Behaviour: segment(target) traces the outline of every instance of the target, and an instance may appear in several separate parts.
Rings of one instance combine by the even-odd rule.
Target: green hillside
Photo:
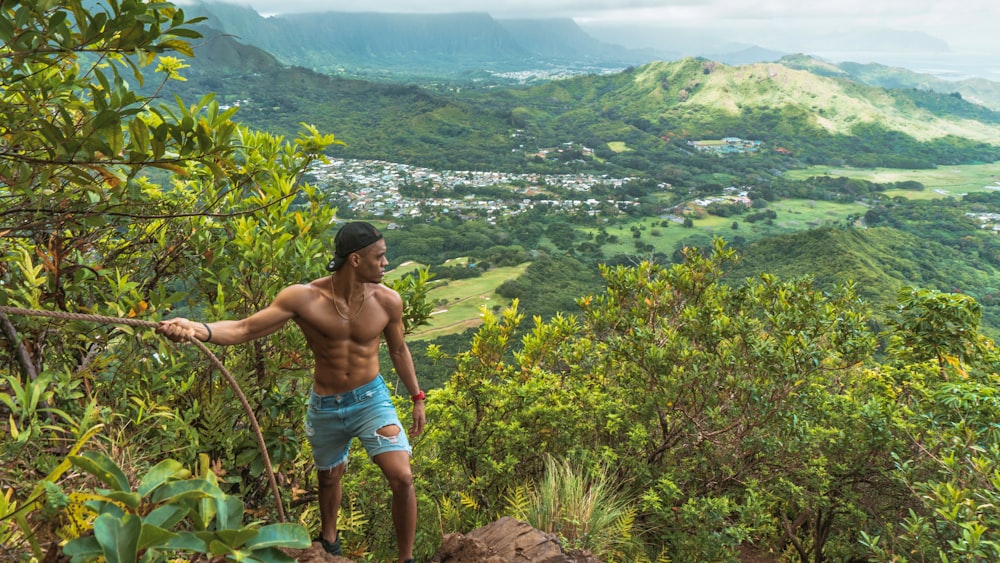
[[[593,170],[621,176],[638,174],[669,182],[675,179],[663,164],[702,168],[714,167],[717,161],[693,153],[686,141],[734,136],[765,142],[762,158],[744,164],[762,173],[777,168],[795,168],[805,163],[926,168],[934,165],[993,161],[1000,158],[1000,118],[997,113],[949,95],[921,91],[887,90],[842,78],[822,76],[776,63],[730,66],[698,59],[653,63],[614,74],[581,76],[524,88],[456,88],[446,90],[336,78],[298,67],[276,67],[268,60],[252,66],[233,57],[262,58],[227,47],[222,65],[211,61],[191,65],[187,82],[169,83],[165,92],[192,99],[213,91],[222,102],[241,105],[235,118],[257,128],[293,136],[304,121],[332,133],[349,144],[337,150],[337,156],[390,160],[451,169],[528,170],[546,172]],[[595,157],[567,163],[533,158],[539,149],[571,142],[594,148]]]
[[[612,77],[586,77],[554,82],[517,93],[528,108],[563,114],[567,117],[581,117],[583,112],[596,110],[599,116],[631,120],[647,120],[656,131],[670,135],[700,135],[725,128],[737,128],[736,122],[744,122],[744,127],[755,122],[761,136],[782,140],[794,137],[786,128],[793,124],[832,135],[855,135],[859,125],[872,124],[923,141],[942,138],[949,135],[991,143],[1000,142],[1000,115],[951,97],[952,105],[944,103],[948,96],[926,92],[898,92],[861,84],[842,78],[824,76],[774,63],[731,66],[699,59],[686,59],[681,61],[652,63]],[[773,116],[781,119],[769,124],[763,116]],[[937,107],[929,107],[928,99],[938,100]]]
[[[890,227],[850,228],[821,227],[807,230],[784,229],[785,233],[756,238],[739,247],[740,260],[725,278],[727,284],[738,286],[747,278],[767,273],[786,280],[809,275],[820,290],[832,291],[836,285],[849,281],[856,283],[859,294],[872,306],[873,317],[883,321],[893,315],[899,288],[906,285],[971,295],[984,305],[984,330],[991,335],[1000,335],[1000,305],[992,300],[1000,285],[1000,269],[974,253],[964,252],[931,239]],[[437,304],[429,326],[420,328],[414,336],[415,340],[426,340],[461,332],[480,323],[480,306],[506,305],[511,297],[519,297],[522,309],[530,313],[545,311],[552,314],[548,306],[553,300],[563,299],[560,310],[576,312],[573,300],[597,290],[593,283],[596,278],[582,263],[566,257],[551,257],[533,264],[526,275],[527,263],[516,267],[496,268],[479,277],[467,280],[443,280],[436,283],[428,298]],[[687,243],[708,247],[709,235],[699,236],[677,227],[671,234],[687,233]],[[623,245],[615,255],[615,244],[604,251],[605,258],[614,260],[628,253]],[[668,238],[657,252],[669,256],[677,244]],[[562,286],[575,277],[582,285],[570,287]],[[720,228],[715,235],[727,238],[726,228]],[[399,267],[398,272],[410,271],[414,266]],[[578,272],[569,277],[561,271]]]
[[[867,229],[843,229],[824,228],[777,236],[753,242],[741,250],[742,259],[726,278],[732,284],[748,277],[767,272],[785,280],[805,275],[812,276],[819,288],[830,291],[838,284],[850,280],[854,282],[860,295],[871,304],[875,318],[885,319],[893,314],[899,288],[906,285],[948,292],[954,291],[969,294],[982,302],[985,292],[995,286],[1000,272],[995,265],[983,262],[978,256],[966,254],[932,240],[891,228],[880,227]],[[984,311],[984,330],[992,336],[1000,335],[1000,313],[995,306],[985,306]]]

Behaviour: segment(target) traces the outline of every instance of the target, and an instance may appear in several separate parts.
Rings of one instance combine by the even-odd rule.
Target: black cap
[[[335,256],[326,267],[328,271],[335,272],[345,263],[349,255],[370,245],[383,238],[382,233],[372,225],[366,222],[351,222],[344,225],[337,233],[334,240],[335,250]]]

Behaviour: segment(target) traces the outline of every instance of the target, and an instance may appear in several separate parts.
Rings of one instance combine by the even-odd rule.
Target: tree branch
[[[0,313],[0,327],[5,338],[8,342],[15,358],[23,374],[27,377],[29,381],[34,381],[37,376],[37,369],[32,360],[30,353],[24,343],[20,340],[16,329],[9,319],[4,313]]]

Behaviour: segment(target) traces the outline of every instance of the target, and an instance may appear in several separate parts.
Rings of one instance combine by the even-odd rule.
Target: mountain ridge
[[[456,75],[483,70],[514,71],[569,63],[613,69],[651,61],[651,54],[601,42],[589,36],[572,19],[522,20],[498,20],[486,13],[472,12],[433,14],[402,14],[367,12],[324,12],[263,17],[251,8],[225,3],[202,3],[186,8],[190,14],[207,17],[205,24],[271,53],[286,64],[303,66],[327,73],[345,73],[376,70],[399,74]]]
[[[735,136],[765,140],[775,146],[808,146],[808,154],[821,154],[835,135],[846,140],[858,135],[869,152],[900,151],[858,127],[905,135],[915,142],[937,141],[952,136],[1000,146],[1000,115],[956,97],[924,91],[888,90],[859,83],[845,76],[825,76],[775,63],[730,66],[700,59],[650,63],[613,74],[589,75],[546,82],[526,88],[488,88],[464,92],[437,91],[416,86],[340,78],[280,63],[236,42],[232,37],[219,33],[203,43],[186,74],[188,81],[170,86],[184,98],[215,91],[221,100],[242,100],[238,118],[253,126],[286,135],[294,135],[302,121],[335,133],[350,145],[342,150],[345,157],[393,160],[431,165],[506,168],[522,166],[531,147],[519,149],[514,129],[527,129],[541,148],[574,140],[598,149],[615,142],[654,153],[672,154],[669,139]],[[215,61],[227,61],[241,53],[256,64],[241,62],[222,72]],[[950,163],[925,155],[931,162]],[[212,53],[198,61],[207,49]]]
[[[967,100],[1000,112],[1000,83],[981,78],[945,79],[904,68],[874,63],[841,62],[832,64],[819,57],[724,41],[704,41],[701,48],[682,37],[674,39],[677,49],[625,47],[596,37],[589,29],[570,19],[497,19],[485,13],[473,12],[428,15],[378,13],[325,12],[264,17],[250,7],[222,2],[200,2],[185,8],[187,12],[209,18],[203,25],[233,36],[236,40],[263,49],[287,65],[306,67],[326,74],[383,81],[408,82],[459,81],[469,83],[535,83],[556,77],[612,72],[652,62],[698,57],[733,65],[773,61],[827,75],[835,75],[882,88],[911,88],[949,94],[958,92]]]
[[[967,78],[956,80],[947,80],[899,67],[894,67],[877,63],[859,63],[851,62],[831,63],[822,59],[802,54],[783,55],[778,61],[787,66],[811,71],[817,74],[842,77],[858,81],[869,85],[892,89],[916,89],[948,94],[957,92],[967,100],[995,111],[1000,111],[1000,84],[983,78]]]

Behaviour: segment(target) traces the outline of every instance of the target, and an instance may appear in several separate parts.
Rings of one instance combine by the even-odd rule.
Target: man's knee
[[[375,460],[382,469],[394,494],[407,493],[413,488],[413,477],[408,452],[398,451],[393,451],[376,456]],[[379,429],[377,433],[380,437],[392,440],[401,433],[400,426],[390,425]]]
[[[332,468],[325,470],[321,470],[317,471],[319,486],[324,487],[334,486],[339,483],[345,472],[346,466],[344,462]]]
[[[397,471],[387,475],[387,477],[391,491],[395,494],[408,494],[413,488],[413,476],[408,465],[405,470]]]

